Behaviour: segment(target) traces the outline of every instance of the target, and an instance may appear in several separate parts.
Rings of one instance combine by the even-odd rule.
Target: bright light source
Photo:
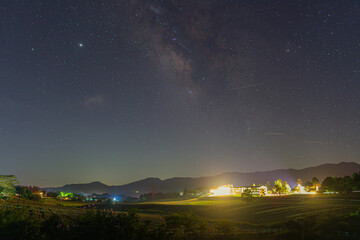
[[[210,192],[212,196],[216,196],[231,195],[232,193],[232,186],[230,185],[223,185],[225,186],[221,186],[216,189],[214,189],[210,190]]]
[[[118,200],[114,197],[113,200],[114,201]]]

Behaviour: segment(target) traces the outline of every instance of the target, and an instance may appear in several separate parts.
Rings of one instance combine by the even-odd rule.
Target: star
[[[83,43],[79,43],[79,47],[83,47],[84,46]]]

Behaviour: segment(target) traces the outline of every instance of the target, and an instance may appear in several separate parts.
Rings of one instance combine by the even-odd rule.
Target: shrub
[[[173,234],[174,235],[185,235],[198,234],[202,231],[206,229],[206,221],[192,213],[185,212],[187,213],[174,213],[165,217],[165,227],[166,231]]]

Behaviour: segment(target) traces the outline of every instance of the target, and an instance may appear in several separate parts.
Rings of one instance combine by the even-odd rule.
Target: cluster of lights
[[[317,188],[316,186],[316,191],[312,191],[308,192],[310,191],[307,191],[305,187],[300,184],[298,184],[295,188],[293,193],[298,194],[316,194],[316,192],[317,190],[318,192],[318,186]]]
[[[245,187],[235,188],[231,185],[224,185],[215,189],[211,189],[210,192],[210,196],[225,196],[239,194],[244,192],[244,191],[249,189],[249,187]],[[316,194],[316,191],[319,191],[317,186],[315,191],[308,191],[305,187],[300,184],[298,184],[295,188],[291,194]],[[257,191],[256,189],[257,194],[263,195],[274,196],[279,194],[274,194],[268,193],[267,188],[264,186],[257,187],[256,185],[257,189]],[[289,186],[288,187],[288,192],[292,191],[291,190]]]

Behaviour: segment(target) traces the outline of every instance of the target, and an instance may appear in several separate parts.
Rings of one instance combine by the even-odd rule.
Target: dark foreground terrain
[[[315,195],[279,197],[267,197],[247,199],[236,197],[226,197],[204,198],[176,201],[163,201],[132,204],[91,204],[47,199],[39,201],[33,201],[16,198],[0,202],[0,239],[163,239],[324,239],[360,239],[360,194],[351,194],[349,195]]]

